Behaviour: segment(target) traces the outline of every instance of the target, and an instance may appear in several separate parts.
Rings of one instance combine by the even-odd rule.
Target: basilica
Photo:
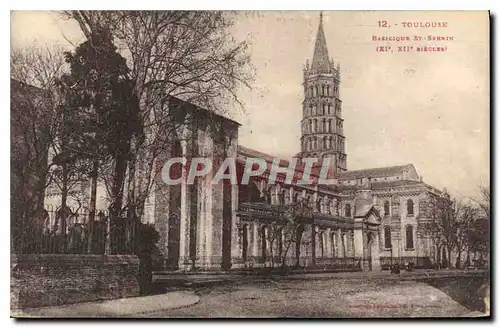
[[[177,186],[163,186],[149,202],[149,211],[161,236],[159,247],[165,258],[165,269],[170,270],[221,270],[270,267],[282,265],[343,270],[376,270],[387,269],[391,263],[413,263],[415,267],[433,266],[436,251],[429,237],[421,227],[429,218],[428,208],[431,198],[441,196],[441,191],[423,182],[412,164],[352,171],[348,170],[340,91],[340,67],[329,55],[322,20],[320,19],[312,60],[307,62],[303,70],[304,99],[302,105],[300,152],[294,157],[329,159],[335,184],[323,185],[312,182],[306,185],[286,180],[283,174],[278,174],[276,181],[271,183],[268,170],[250,180],[248,184],[230,184],[226,180],[214,185],[210,175],[198,178],[193,185],[183,183]],[[236,157],[240,179],[246,160],[254,158],[263,159],[271,166],[275,156],[238,145],[238,123],[219,116],[225,135],[224,147],[201,126],[193,134],[199,142],[178,141],[178,145],[173,145],[173,152],[188,158],[194,154],[210,154],[216,164],[226,157]],[[283,159],[279,166],[287,167],[290,163]],[[294,170],[301,171],[300,165]]]
[[[347,166],[346,139],[339,86],[341,82],[340,66],[329,55],[322,19],[320,19],[312,60],[303,67],[303,93],[300,150],[295,156],[298,160],[309,158],[328,159],[334,184],[321,184],[312,179],[310,184],[301,184],[286,179],[284,174],[278,173],[275,181],[269,181],[269,170],[251,178],[249,183],[232,183],[226,180],[213,184],[213,175],[226,157],[235,158],[238,182],[249,159],[261,159],[272,165],[275,156],[250,149],[238,144],[239,123],[185,103],[186,111],[192,111],[194,115],[210,117],[206,124],[187,125],[171,143],[169,152],[163,158],[175,157],[190,158],[198,156],[208,157],[213,163],[213,173],[198,177],[190,184],[184,179],[178,185],[166,185],[160,176],[155,181],[157,187],[147,199],[144,218],[155,226],[160,235],[158,247],[164,259],[163,270],[231,270],[288,266],[342,270],[385,270],[393,263],[413,263],[415,267],[429,267],[435,263],[436,250],[422,226],[429,218],[429,205],[432,199],[442,195],[441,191],[425,183],[412,164],[350,171]],[[184,178],[189,171],[183,166],[178,174]],[[287,167],[290,162],[282,158],[280,166]],[[304,166],[298,165],[294,170],[300,173]],[[317,178],[318,172],[313,168],[311,175]]]

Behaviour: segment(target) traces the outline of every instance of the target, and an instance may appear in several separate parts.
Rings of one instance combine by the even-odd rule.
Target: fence
[[[91,216],[88,211],[79,209],[61,208],[55,209],[50,207],[28,219],[14,238],[15,252],[26,254],[61,254],[65,253],[76,254],[130,254],[135,252],[135,236],[139,222],[133,219],[119,218],[111,221],[107,211],[96,211],[96,215]]]
[[[320,268],[337,269],[341,271],[344,270],[352,270],[361,269],[361,259],[352,257],[344,257],[340,258],[338,257],[336,258],[316,258],[315,263],[316,261],[316,267]]]
[[[403,267],[406,263],[413,263],[414,268],[432,268],[433,265],[429,257],[413,257],[406,256],[402,257],[380,257],[381,266],[383,270],[389,270],[390,266],[396,263]]]

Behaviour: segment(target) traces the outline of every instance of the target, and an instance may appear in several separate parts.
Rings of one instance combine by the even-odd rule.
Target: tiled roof
[[[365,217],[369,212],[372,209],[373,205],[372,201],[365,199],[361,198],[357,198],[355,201],[355,217]]]
[[[264,153],[245,147],[238,145],[238,149],[237,151],[238,155],[241,155],[245,157],[256,158],[261,158],[265,160],[269,163],[272,163],[275,158],[278,158],[271,155]],[[318,177],[322,166],[321,161],[319,161],[314,163],[311,171],[311,177]],[[295,171],[298,172],[304,172],[304,164],[299,159],[296,164]],[[290,161],[283,159],[279,159],[280,161],[279,165],[283,167],[290,165]]]
[[[237,149],[238,154],[241,154],[248,157],[257,158],[262,158],[268,161],[271,161],[275,158],[271,155],[267,154],[239,145],[238,146],[238,151]]]
[[[339,173],[337,178],[341,180],[345,180],[361,178],[376,178],[393,176],[402,175],[404,171],[412,168],[414,164],[405,164],[407,165],[384,167],[378,168],[374,168],[359,170],[347,171]]]
[[[396,181],[390,181],[372,182],[371,185],[371,189],[375,190],[389,188],[399,187],[404,186],[425,185],[425,184],[419,181],[407,180],[398,180]],[[359,189],[359,185],[339,185],[339,187],[343,190],[355,190]]]

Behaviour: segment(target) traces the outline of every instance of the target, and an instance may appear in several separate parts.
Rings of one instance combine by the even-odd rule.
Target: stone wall
[[[139,259],[134,255],[91,255],[69,254],[28,254],[24,255],[13,255],[11,259],[11,309],[50,306],[83,302],[139,296],[139,287],[137,279],[139,267]]]

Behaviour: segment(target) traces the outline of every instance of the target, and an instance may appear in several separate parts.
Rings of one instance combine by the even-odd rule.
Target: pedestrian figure
[[[395,264],[391,266],[391,274],[400,274],[400,268],[398,263],[395,263]]]

